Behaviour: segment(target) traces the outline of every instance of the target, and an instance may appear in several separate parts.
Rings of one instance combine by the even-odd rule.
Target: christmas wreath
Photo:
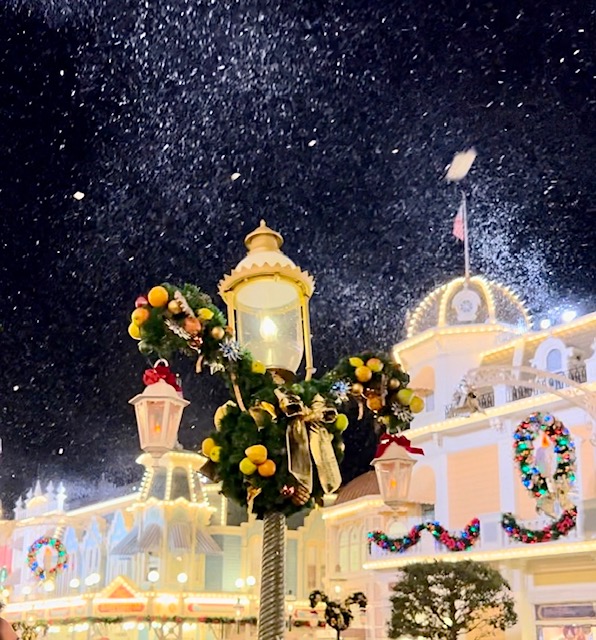
[[[38,579],[43,580],[53,578],[61,571],[68,566],[68,556],[66,548],[60,540],[56,538],[42,537],[34,542],[28,549],[27,561],[30,569]],[[57,554],[57,561],[55,565],[47,571],[38,562],[37,557],[39,550],[43,548],[53,548]]]
[[[514,434],[514,458],[517,463],[522,483],[537,501],[536,509],[553,518],[554,522],[539,530],[532,530],[520,526],[511,512],[503,514],[502,525],[508,536],[525,543],[537,543],[556,539],[567,534],[576,524],[577,508],[572,502],[569,493],[576,478],[575,467],[576,463],[575,448],[570,432],[561,422],[551,415],[535,412],[518,425]],[[537,464],[534,452],[534,442],[540,437],[544,446],[554,445],[554,451],[556,455],[556,465],[552,478],[546,478]],[[557,505],[561,515],[557,518]]]
[[[470,549],[478,540],[480,533],[480,521],[476,518],[471,521],[459,535],[453,535],[438,522],[432,522],[422,523],[413,527],[406,536],[395,538],[390,537],[385,533],[380,531],[368,532],[368,538],[369,544],[375,544],[381,548],[389,551],[393,553],[403,553],[415,545],[420,541],[421,533],[425,530],[431,532],[435,539],[451,551],[462,551]]]
[[[408,388],[409,376],[386,355],[368,352],[345,358],[333,369],[318,379],[289,383],[272,373],[247,350],[235,341],[224,315],[200,289],[192,284],[176,285],[165,283],[151,289],[148,294],[137,298],[128,333],[138,341],[140,353],[165,358],[177,352],[196,358],[197,372],[209,367],[210,372],[223,376],[234,398],[218,409],[214,415],[215,431],[202,442],[202,453],[210,460],[202,469],[215,480],[221,480],[224,495],[249,508],[260,518],[270,510],[290,515],[336,491],[342,482],[339,468],[344,448],[342,434],[348,425],[348,418],[341,410],[350,403],[357,403],[361,416],[365,409],[372,411],[380,424],[391,433],[408,429],[414,413],[422,410],[425,403]],[[151,381],[157,381],[161,374],[156,369]]]

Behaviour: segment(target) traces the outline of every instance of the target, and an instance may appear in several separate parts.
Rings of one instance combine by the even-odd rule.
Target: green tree
[[[517,623],[517,617],[514,608],[514,601],[509,584],[498,571],[487,565],[470,560],[458,562],[415,563],[405,567],[393,589],[391,617],[388,634],[390,638],[410,637],[437,640],[455,640],[465,633],[474,631],[477,638],[489,635],[495,629],[505,630]]]

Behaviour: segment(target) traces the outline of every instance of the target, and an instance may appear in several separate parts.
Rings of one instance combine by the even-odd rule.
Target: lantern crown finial
[[[245,239],[245,245],[250,252],[257,251],[279,251],[283,243],[283,237],[277,232],[268,227],[264,219],[261,219],[259,227],[247,235]]]

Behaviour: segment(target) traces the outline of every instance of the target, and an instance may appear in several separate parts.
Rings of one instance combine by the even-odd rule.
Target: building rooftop
[[[489,280],[481,276],[473,276],[467,280],[463,277],[456,278],[430,292],[409,316],[407,323],[407,337],[411,338],[430,329],[449,327],[461,325],[499,325],[507,327],[518,333],[527,331],[531,325],[531,317],[521,299],[507,287],[497,282]]]
[[[371,470],[357,477],[352,480],[339,490],[338,494],[338,498],[334,505],[345,503],[365,496],[374,495],[380,495],[380,492],[375,471]]]

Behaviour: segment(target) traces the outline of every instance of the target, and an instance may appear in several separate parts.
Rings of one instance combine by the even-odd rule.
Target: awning
[[[175,551],[190,551],[192,548],[192,531],[189,523],[179,522],[170,524],[168,531],[168,545],[170,550]]]
[[[138,537],[138,529],[135,527],[119,542],[111,549],[111,554],[118,555],[133,555],[139,552]]]
[[[161,550],[162,536],[162,530],[160,526],[156,524],[151,524],[142,532],[139,541],[139,548],[141,552],[158,552]]]
[[[222,549],[215,541],[210,534],[209,534],[201,530],[197,531],[196,540],[197,546],[196,548],[199,553],[203,553],[207,555],[222,555],[223,553]]]

